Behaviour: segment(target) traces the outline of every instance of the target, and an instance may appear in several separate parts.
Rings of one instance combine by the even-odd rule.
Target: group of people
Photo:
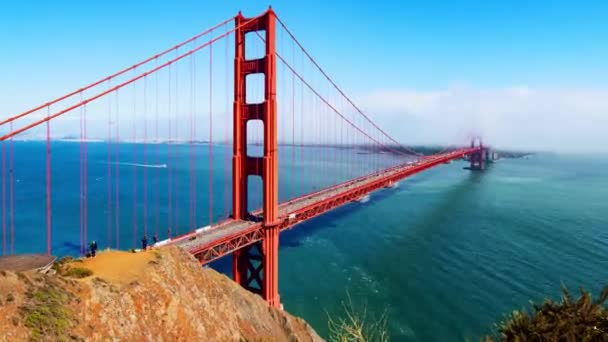
[[[87,257],[89,256],[95,258],[98,247],[97,242],[94,240],[90,243],[89,248],[89,253],[87,253]],[[146,235],[144,235],[141,241],[142,245],[142,250],[147,250],[149,246],[148,245],[148,240]],[[156,234],[154,234],[152,240],[152,247],[158,243],[158,238]]]
[[[148,242],[147,237],[148,236],[144,235],[141,241],[142,243],[142,250],[146,250],[148,247]],[[157,242],[158,244],[158,238],[156,234],[153,235],[152,246],[156,245]]]

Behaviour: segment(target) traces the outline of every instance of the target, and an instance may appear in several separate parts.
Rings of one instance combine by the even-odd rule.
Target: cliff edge
[[[9,341],[30,339],[39,340],[100,340],[209,341],[323,341],[303,319],[294,317],[283,311],[270,307],[259,297],[243,289],[225,276],[210,269],[202,269],[196,260],[184,251],[174,247],[135,253],[112,251],[99,253],[96,258],[70,261],[55,265],[56,274],[43,274],[32,271],[22,272],[0,271],[0,318],[0,340]]]

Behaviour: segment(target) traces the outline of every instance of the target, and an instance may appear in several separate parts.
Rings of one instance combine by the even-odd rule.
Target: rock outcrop
[[[172,247],[135,253],[109,251],[100,253],[95,259],[77,260],[62,265],[58,274],[42,274],[33,272],[16,272],[0,271],[0,332],[0,340],[12,341],[32,339],[37,340],[74,340],[185,341],[318,341],[322,340],[304,320],[294,317],[283,311],[268,307],[261,298],[243,289],[225,276],[210,269],[202,269],[195,259],[180,249]],[[89,270],[94,273],[87,276]]]

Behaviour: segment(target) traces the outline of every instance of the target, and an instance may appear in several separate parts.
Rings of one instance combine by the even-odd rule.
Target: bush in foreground
[[[547,298],[542,305],[532,304],[533,312],[529,314],[526,310],[515,311],[504,321],[497,325],[495,334],[486,337],[482,340],[486,342],[497,341],[608,341],[608,311],[604,303],[608,297],[608,287],[604,288],[597,299],[593,301],[592,294],[580,288],[580,296],[575,300],[567,289],[563,286],[561,302],[556,302]]]
[[[388,320],[386,314],[383,314],[378,320],[368,316],[366,307],[361,310],[356,310],[352,302],[350,295],[347,294],[347,302],[342,303],[344,310],[344,315],[336,319],[329,317],[328,321],[330,333],[329,340],[337,342],[389,342],[389,337],[387,327]]]
[[[93,271],[87,268],[83,267],[71,267],[67,269],[63,275],[68,277],[77,278],[84,278],[92,275]]]

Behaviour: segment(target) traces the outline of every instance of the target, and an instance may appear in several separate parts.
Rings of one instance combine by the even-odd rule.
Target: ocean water
[[[509,311],[526,306],[529,300],[541,301],[546,296],[558,297],[562,283],[573,289],[581,286],[596,292],[608,283],[608,157],[546,155],[540,154],[524,159],[502,159],[483,172],[463,171],[464,161],[443,165],[403,181],[396,188],[377,191],[367,203],[352,203],[300,225],[281,235],[279,288],[285,309],[305,319],[323,336],[328,337],[328,316],[337,317],[344,313],[343,304],[349,296],[357,310],[366,311],[368,318],[387,314],[391,338],[395,341],[448,341],[477,340]],[[87,240],[96,239],[102,248],[109,246],[126,249],[138,245],[144,229],[165,238],[171,225],[173,235],[184,233],[193,227],[208,224],[210,213],[208,145],[194,146],[193,153],[196,182],[190,187],[190,145],[165,146],[148,146],[148,157],[144,160],[142,144],[120,144],[108,162],[106,143],[89,143],[87,147]],[[14,202],[15,252],[42,252],[46,247],[44,142],[14,142]],[[52,250],[55,255],[78,254],[80,247],[80,187],[79,143],[53,142],[52,147]],[[316,158],[314,162],[299,157],[295,171],[290,170],[291,151],[285,148],[280,151],[281,199],[323,187],[348,176],[333,151],[308,147],[302,153]],[[229,147],[217,144],[213,148],[213,206],[210,211],[215,221],[227,215],[225,204],[229,202]],[[8,173],[2,209],[6,208],[7,246],[10,250],[10,219]],[[354,154],[347,167],[362,171],[364,155]],[[231,260],[226,258],[213,263],[212,267],[228,274]],[[397,162],[392,156],[381,156],[380,164],[387,166]],[[9,163],[9,145],[5,144],[5,171]],[[259,206],[260,198],[256,195],[251,198],[250,207]],[[195,187],[196,210],[189,209]],[[116,169],[119,175],[118,205],[116,199]],[[259,184],[250,187],[251,194],[259,194]],[[177,176],[178,184],[170,183],[169,173]],[[111,181],[108,193],[108,169]]]
[[[478,340],[509,312],[527,306],[529,300],[540,302],[547,296],[558,298],[562,283],[575,291],[582,286],[597,293],[608,284],[608,158],[600,157],[535,155],[525,159],[503,159],[483,172],[462,171],[463,163],[457,162],[439,167],[401,182],[400,187],[373,194],[366,204],[352,204],[304,224],[281,237],[280,268],[280,291],[286,310],[303,317],[323,336],[328,336],[327,316],[336,317],[344,314],[343,305],[349,295],[355,307],[361,312],[365,309],[369,318],[387,314],[391,338],[395,341],[449,341]]]
[[[108,247],[126,249],[139,247],[144,233],[150,239],[155,233],[161,241],[169,235],[176,236],[227,218],[231,204],[231,145],[216,143],[210,149],[208,144],[148,144],[89,142],[84,145],[77,142],[53,141],[50,146],[51,204],[51,248],[54,255],[78,255],[83,241],[96,240],[101,249]],[[11,144],[7,141],[0,148],[0,207],[1,253],[11,251],[11,220],[14,228],[14,253],[46,252],[47,227],[46,214],[46,143],[41,141],[14,141],[12,147],[13,211],[10,204],[11,188]],[[390,154],[373,154],[355,149],[279,146],[279,200],[283,201],[305,194],[372,172],[373,167],[383,169],[405,161]],[[252,176],[249,183],[249,207],[251,212],[262,207],[261,179]],[[261,146],[253,145],[248,147],[253,155],[261,155]],[[374,164],[366,163],[373,158]]]

